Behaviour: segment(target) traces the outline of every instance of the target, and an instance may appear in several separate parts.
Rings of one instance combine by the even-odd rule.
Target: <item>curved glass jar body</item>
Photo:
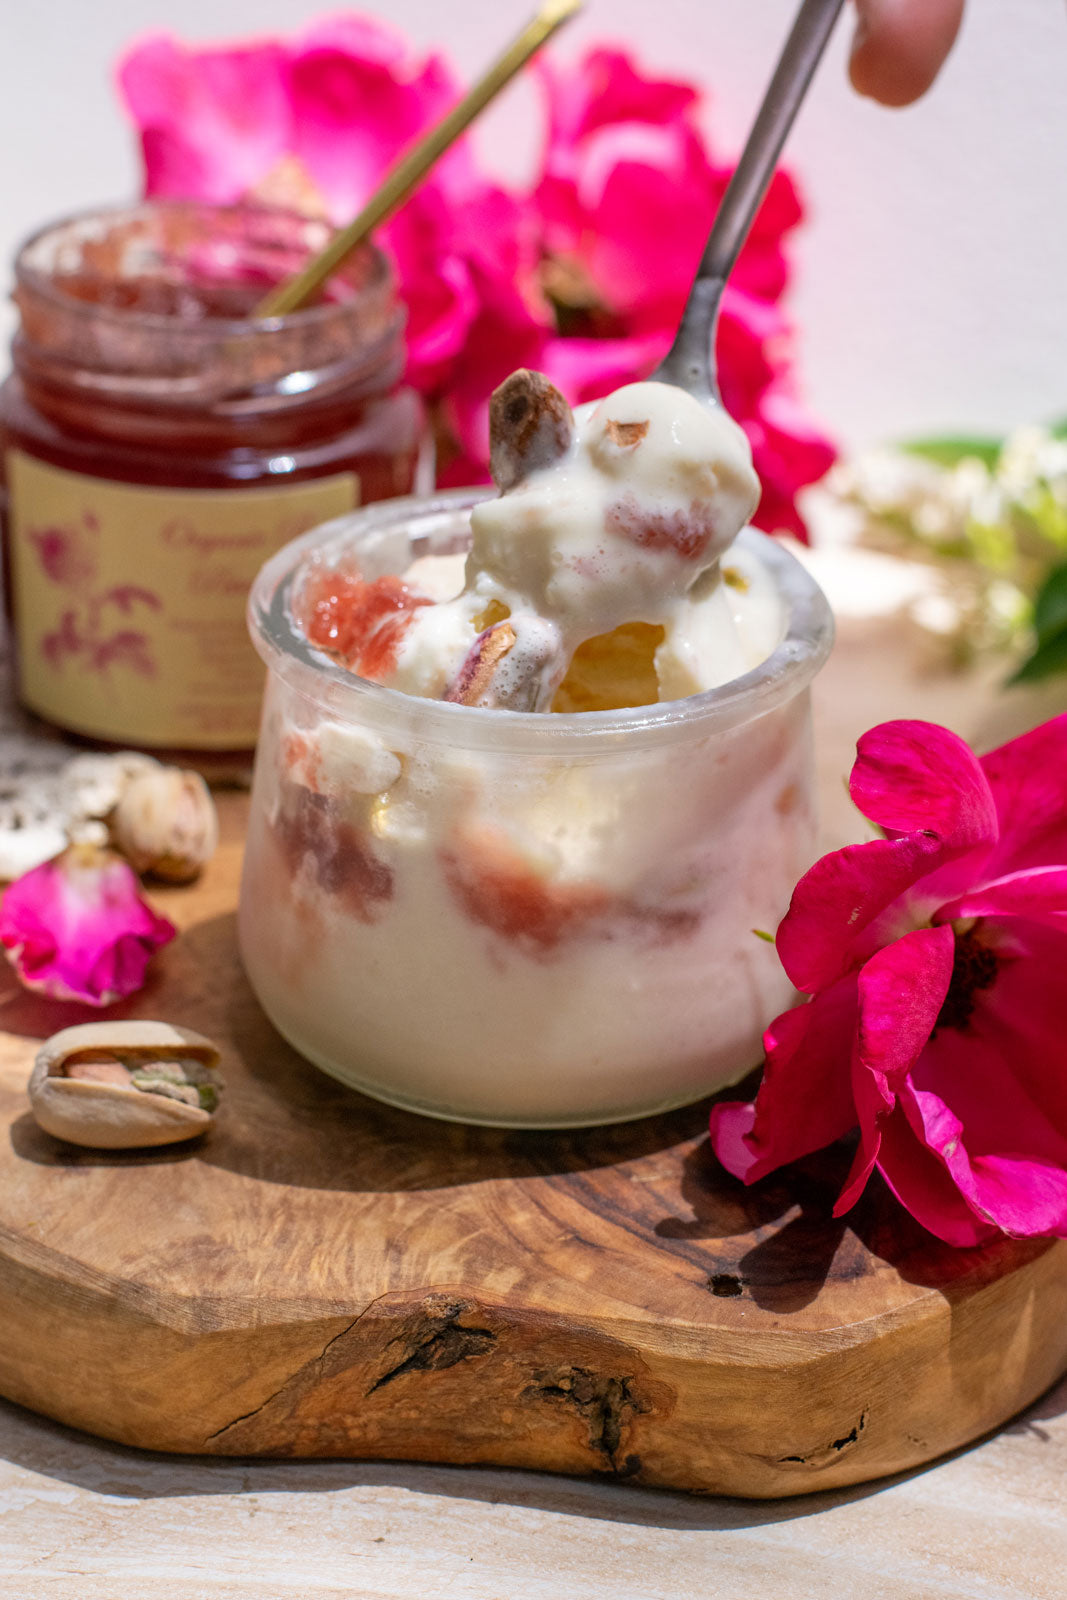
[[[13,344],[13,374],[0,391],[0,424],[8,502],[4,540],[21,697],[32,709],[71,731],[112,742],[191,750],[251,748],[257,725],[263,672],[247,642],[244,613],[249,585],[265,559],[298,533],[358,504],[412,491],[424,433],[417,396],[401,387],[404,316],[386,258],[369,248],[343,269],[326,302],[282,318],[256,321],[251,314],[266,289],[293,270],[329,235],[325,224],[266,208],[150,202],[130,208],[86,214],[48,228],[24,245],[15,265],[20,325]]]
[[[254,782],[239,918],[241,952],[254,989],[275,1025],[305,1057],[352,1086],[399,1106],[446,1118],[505,1126],[564,1127],[628,1119],[690,1101],[739,1078],[760,1061],[762,1029],[793,997],[773,947],[752,932],[775,927],[816,846],[809,683],[829,650],[833,626],[822,594],[787,552],[751,530],[740,537],[744,558],[767,571],[780,608],[781,642],[770,658],[741,680],[687,699],[629,711],[560,715],[487,710],[413,698],[354,677],[309,647],[290,620],[287,598],[294,577],[309,554],[351,552],[365,577],[401,571],[417,556],[461,549],[469,536],[469,508],[484,492],[465,491],[375,508],[318,529],[275,557],[255,583],[249,609],[253,638],[270,669]]]

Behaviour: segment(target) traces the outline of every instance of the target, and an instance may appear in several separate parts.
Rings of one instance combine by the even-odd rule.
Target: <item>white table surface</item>
[[[1003,1432],[924,1471],[878,1485],[776,1502],[701,1499],[596,1482],[505,1471],[375,1463],[295,1463],[167,1458],[101,1443],[0,1403],[0,1589],[9,1600],[269,1600],[327,1596],[393,1600],[786,1600],[1062,1600],[1067,1588],[1067,1384],[1063,1384]]]

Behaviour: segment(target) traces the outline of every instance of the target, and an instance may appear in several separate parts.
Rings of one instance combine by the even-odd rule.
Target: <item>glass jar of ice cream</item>
[[[369,580],[466,549],[472,509],[488,492],[460,491],[371,507],[305,535],[269,561],[254,586],[249,611],[254,643],[269,667],[240,905],[240,945],[252,986],[275,1025],[305,1057],[346,1083],[386,1102],[439,1117],[510,1127],[568,1127],[633,1118],[694,1100],[736,1080],[760,1062],[762,1029],[794,996],[771,943],[758,935],[777,926],[796,880],[815,856],[810,685],[830,648],[832,624],[822,592],[777,542],[746,529],[724,558],[724,602],[744,612],[761,660],[733,680],[686,697],[616,710],[536,712],[423,699],[356,676],[317,649],[294,619],[293,598],[311,567],[353,565]]]

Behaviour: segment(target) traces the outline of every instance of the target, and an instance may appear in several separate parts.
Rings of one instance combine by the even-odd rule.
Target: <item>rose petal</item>
[[[23,984],[53,997],[105,1006],[141,987],[150,954],[175,936],[174,925],[155,914],[141,898],[139,882],[129,865],[114,853],[94,846],[74,844],[56,859],[32,870],[9,886],[0,905],[0,939]]]
[[[851,979],[832,986],[811,1001],[780,1015],[763,1035],[767,1058],[760,1090],[754,1103],[728,1102],[713,1106],[711,1116],[711,1140],[718,1158],[733,1175],[750,1184],[778,1167],[834,1142],[856,1125],[848,1069],[856,1013],[856,988]]]
[[[1057,974],[1067,969],[1067,931],[1014,919],[1002,925],[982,923],[981,938],[998,955],[999,965],[993,985],[975,990],[973,1014],[964,1026],[940,1026],[899,1095],[914,1142],[910,1147],[902,1132],[888,1156],[884,1145],[879,1163],[887,1179],[924,1226],[953,1243],[973,1243],[968,1231],[985,1238],[994,1225],[1007,1233],[1025,1236],[1067,1232],[1067,1043],[1062,1024],[1062,996]],[[970,1226],[960,1215],[961,1201],[975,1220]],[[928,1155],[941,1166],[940,1177],[931,1170]]]
[[[915,1133],[906,1112],[910,1099],[910,1090],[905,1085],[899,1106],[882,1124],[878,1167],[889,1187],[909,1212],[930,1232],[954,1246],[966,1248],[975,1246],[995,1236],[996,1228],[976,1215],[961,1194],[941,1161]]]
[[[669,340],[657,334],[650,337],[618,339],[549,338],[543,347],[540,368],[573,406],[598,398],[625,384],[646,378],[666,353]]]
[[[943,862],[946,851],[934,834],[918,833],[894,840],[874,840],[840,849],[822,858],[800,879],[775,939],[779,956],[792,982],[804,992],[814,992],[843,975],[850,968],[858,967],[880,944],[913,928],[923,917],[912,912],[904,898],[910,889]]]
[[[935,920],[945,923],[959,919],[1012,916],[1018,916],[1060,927],[1067,932],[1067,866],[1051,866],[1017,872],[985,884],[946,903],[937,911]]]
[[[745,419],[744,424],[758,469],[761,485],[761,499],[752,519],[753,525],[771,533],[787,532],[806,544],[807,530],[796,506],[795,498],[798,488],[820,481],[836,459],[835,447],[775,378],[757,399],[755,416]]]
[[[887,1105],[891,1103],[892,1094],[909,1072],[930,1038],[947,995],[953,969],[955,941],[950,927],[937,927],[909,932],[870,958],[857,978],[858,1009],[854,1069],[872,1074]]]
[[[601,47],[590,50],[576,68],[564,68],[548,56],[537,58],[537,70],[546,94],[550,115],[549,152],[565,155],[587,133],[608,122],[631,121],[667,124],[683,118],[699,101],[699,93],[693,86],[674,80],[652,79],[637,71],[630,56],[618,49]]]
[[[489,446],[488,405],[490,392],[512,372],[522,367],[544,370],[540,361],[547,331],[534,320],[515,285],[508,280],[484,272],[472,261],[471,268],[479,309],[469,331],[461,362],[456,365],[443,408],[458,442],[474,463],[488,463]]]
[[[979,762],[965,742],[949,730],[932,723],[901,720],[880,725],[861,736],[850,780],[850,794],[858,809],[876,825],[892,832],[933,831],[953,850],[994,843],[998,835],[997,816],[992,794]]]
[[[444,202],[440,192],[427,187],[410,201],[379,233],[379,240],[393,258],[408,307],[406,334],[408,380],[424,393],[446,382],[451,365],[463,350],[480,309],[478,293],[469,266],[447,236],[451,231],[440,210]]]
[[[240,198],[275,167],[290,147],[291,113],[285,82],[284,51],[279,41],[264,41],[236,47],[194,50],[165,35],[151,36],[129,50],[118,66],[118,81],[128,108],[141,133],[146,169],[146,194],[228,202]]]
[[[338,222],[354,217],[398,155],[458,100],[460,89],[439,56],[420,61],[410,58],[403,37],[388,25],[366,17],[336,18],[308,30],[287,52],[287,83],[292,113],[292,147],[329,203],[331,213]],[[433,181],[440,181],[440,167]]]
[[[1064,1026],[1063,974],[1067,972],[1067,931],[1015,918],[981,924],[981,940],[997,954],[999,966],[993,984],[975,991],[973,1011],[965,1027],[940,1027],[911,1074],[916,1090],[933,1092],[964,1123],[970,1155],[1011,1152],[1067,1161],[1067,1030]]]
[[[575,251],[607,306],[623,310],[636,331],[648,331],[674,319],[696,269],[720,189],[696,133],[680,125],[665,127],[640,122],[602,126],[585,141],[578,181],[578,203],[584,226]]]
[[[995,1229],[1019,1237],[1067,1234],[1067,1141],[1059,1141],[1059,1152],[1051,1159],[1043,1160],[1016,1154],[970,1155],[966,1144],[967,1126],[935,1095],[920,1090],[901,1098],[911,1133],[940,1159],[942,1172],[951,1182],[946,1186],[926,1163],[919,1163],[902,1136],[898,1149],[886,1151],[884,1145],[881,1165],[887,1180],[925,1227],[952,1243],[971,1243],[960,1207],[961,1200],[970,1210],[975,1238],[988,1237]],[[926,1192],[920,1197],[916,1172],[921,1173]]]
[[[853,1160],[841,1191],[834,1205],[832,1214],[836,1217],[846,1214],[860,1198],[878,1161],[881,1150],[884,1121],[868,1118],[861,1129],[860,1140]]]
[[[992,877],[1031,867],[1067,863],[1067,712],[982,757],[980,765],[995,800],[1001,837],[999,845],[986,866]]]
[[[859,1197],[880,1154],[884,1121],[895,1105],[897,1094],[929,1039],[945,999],[952,973],[954,941],[950,928],[911,931],[875,955],[864,966],[857,979],[857,1016],[852,1065],[852,1088],[861,1134],[860,1147],[835,1209],[835,1216],[850,1208]]]
[[[972,883],[996,843],[998,826],[992,795],[976,757],[961,738],[939,725],[916,721],[882,723],[861,737],[850,781],[850,793],[860,812],[891,834],[934,835],[941,841],[940,855],[901,897],[900,905],[882,921],[872,923],[865,936],[867,949],[886,942],[907,926],[916,927],[928,921],[940,905]]]
[[[959,1172],[954,1170],[953,1177],[965,1197],[969,1199],[980,1216],[985,1216],[1002,1231],[1013,1237],[1067,1236],[1067,1171],[1062,1157],[1057,1163],[1044,1163],[1020,1157],[1004,1155],[976,1158],[971,1164],[973,1186],[965,1184]]]

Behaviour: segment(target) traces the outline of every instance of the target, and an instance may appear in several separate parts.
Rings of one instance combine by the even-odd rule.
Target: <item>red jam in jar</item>
[[[27,707],[66,730],[116,744],[194,751],[241,751],[255,744],[263,672],[247,638],[244,615],[248,589],[262,562],[296,535],[355,506],[420,489],[427,440],[417,395],[401,386],[404,315],[386,257],[369,246],[336,275],[323,302],[281,318],[255,319],[254,308],[269,288],[296,270],[329,236],[324,223],[269,209],[151,202],[129,208],[87,214],[47,228],[25,244],[17,259],[15,297],[21,320],[13,345],[13,373],[0,391],[0,429],[5,483],[4,552],[20,697]]]

